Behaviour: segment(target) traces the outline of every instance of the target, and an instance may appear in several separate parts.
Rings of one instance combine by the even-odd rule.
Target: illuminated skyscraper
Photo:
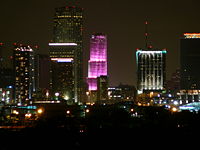
[[[198,68],[199,68],[200,62],[200,33],[184,33],[184,37],[181,39],[180,44],[180,63],[181,81],[181,89],[189,90],[190,89],[200,89],[200,72]]]
[[[88,88],[90,91],[94,91],[97,90],[97,78],[101,76],[107,76],[107,39],[106,35],[99,33],[92,35],[90,41],[90,59],[88,63]]]
[[[146,91],[156,91],[163,90],[165,85],[166,75],[166,55],[167,51],[165,50],[154,50],[149,49],[145,50],[138,50],[136,51],[137,69],[137,85],[138,93],[142,93]]]
[[[69,99],[76,103],[81,101],[82,88],[83,84],[83,50],[82,46],[83,24],[83,9],[79,7],[63,7],[59,8],[56,8],[56,11],[54,19],[53,38],[53,42],[49,44],[50,48],[51,68],[51,85],[53,93],[59,93],[61,97],[65,99]]]
[[[34,52],[33,50],[30,46],[16,45],[14,51],[14,67],[15,81],[14,85],[15,101],[18,104],[23,104],[21,105],[27,104],[32,97],[32,95],[35,90],[35,86],[34,67]]]

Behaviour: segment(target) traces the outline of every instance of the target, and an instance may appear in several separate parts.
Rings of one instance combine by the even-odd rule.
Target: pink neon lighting
[[[100,34],[95,34],[91,36],[90,43],[90,59],[88,62],[88,85],[89,90],[97,90],[97,77],[103,76],[107,76],[107,39],[106,35]]]

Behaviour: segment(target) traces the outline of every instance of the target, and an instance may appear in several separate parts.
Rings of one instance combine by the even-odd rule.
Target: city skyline
[[[150,42],[154,48],[158,48],[161,49],[166,48],[168,52],[167,57],[167,80],[170,76],[179,66],[179,52],[180,38],[184,32],[198,32],[200,24],[198,20],[200,16],[198,9],[199,2],[197,1],[186,2],[182,1],[175,1],[172,6],[170,2],[153,1],[149,2],[141,1],[130,1],[128,0],[124,1],[123,6],[120,2],[116,2],[112,0],[97,2],[86,0],[83,2],[78,2],[78,6],[83,7],[85,15],[84,32],[84,77],[87,77],[87,60],[89,60],[89,35],[94,32],[102,32],[108,35],[108,58],[109,60],[108,65],[110,85],[116,85],[120,83],[131,84],[136,85],[136,67],[135,54],[136,48],[143,48],[145,45],[145,35],[144,37],[145,27],[144,23],[148,16],[149,24],[148,28],[150,36]],[[4,43],[9,43],[18,42],[30,44],[36,44],[40,46],[39,51],[41,53],[48,53],[48,43],[52,38],[52,30],[53,26],[52,19],[54,15],[54,8],[59,7],[70,5],[70,4],[63,0],[49,2],[45,0],[41,2],[36,0],[28,2],[21,0],[21,1],[9,3],[4,1],[0,7],[2,22],[0,26],[1,32],[1,36],[0,41]]]

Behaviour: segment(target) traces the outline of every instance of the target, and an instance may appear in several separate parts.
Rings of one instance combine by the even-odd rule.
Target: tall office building
[[[200,33],[184,33],[184,37],[180,40],[180,60],[181,84],[181,89],[187,90],[192,89],[200,89],[200,70],[198,69],[200,64]]]
[[[30,101],[32,99],[32,95],[35,90],[34,63],[34,53],[33,49],[29,46],[19,45],[15,45],[14,54],[13,53],[14,63],[14,68],[15,80],[14,87],[15,103],[23,105],[29,103],[29,99]]]
[[[88,63],[88,89],[89,91],[93,91],[97,90],[97,78],[101,76],[107,76],[107,38],[105,34],[98,33],[93,35],[92,34],[90,41],[90,59]]]
[[[49,44],[50,48],[51,70],[51,85],[53,93],[59,93],[62,98],[71,100],[76,103],[81,101],[82,90],[83,82],[83,45],[82,41],[83,35],[83,9],[79,7],[61,7],[56,9],[54,20],[53,37],[53,42]]]
[[[43,89],[49,89],[50,87],[49,88],[50,74],[50,59],[48,55],[37,54],[36,56],[35,54],[35,85],[36,89],[40,90]]]
[[[145,50],[138,50],[136,51],[137,69],[137,85],[138,93],[142,93],[152,91],[158,91],[163,90],[165,86],[166,74],[166,55],[167,51],[165,50],[156,50],[149,49]]]
[[[51,80],[50,85],[52,89],[53,94],[58,93],[59,93],[59,96],[63,98],[72,102],[78,102],[78,89],[77,91],[78,81],[76,63],[77,59],[76,56],[77,44],[73,43],[49,43],[50,47],[51,67]]]

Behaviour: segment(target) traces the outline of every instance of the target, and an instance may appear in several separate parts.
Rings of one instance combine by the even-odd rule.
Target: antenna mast
[[[145,24],[145,48],[148,49],[148,33],[149,35],[148,30],[148,21],[146,19]]]

